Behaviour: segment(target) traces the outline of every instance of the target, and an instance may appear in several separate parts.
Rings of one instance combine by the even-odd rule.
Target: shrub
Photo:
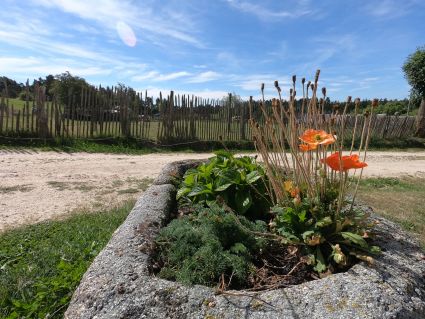
[[[228,152],[222,151],[218,151],[215,157],[211,158],[208,162],[186,172],[177,194],[177,199],[182,199],[188,201],[193,204],[200,203],[210,206],[215,203],[218,196],[231,208],[240,214],[244,214],[252,218],[265,218],[265,212],[269,211],[270,203],[270,199],[267,194],[265,180],[265,175],[263,167],[255,162],[255,159],[247,156],[237,158]]]

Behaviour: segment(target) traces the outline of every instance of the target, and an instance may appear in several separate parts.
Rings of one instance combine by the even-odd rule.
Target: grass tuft
[[[65,220],[59,221],[49,221],[8,231],[0,235],[0,318],[62,318],[72,295],[84,273],[94,258],[106,244],[115,230],[125,219],[134,204],[134,200],[125,202],[118,207],[96,213],[80,212]]]

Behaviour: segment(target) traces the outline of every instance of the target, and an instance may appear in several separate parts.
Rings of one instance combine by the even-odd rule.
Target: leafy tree
[[[55,80],[51,84],[51,92],[57,97],[60,104],[65,105],[70,105],[73,101],[75,106],[80,106],[81,102],[81,94],[83,88],[88,88],[89,86],[85,79],[81,78],[77,76],[73,76],[68,70],[67,72],[54,76]],[[46,79],[47,82],[47,76]]]
[[[24,87],[24,83],[19,83],[5,76],[0,76],[0,93],[2,93],[3,92],[6,96],[10,98],[14,98],[18,97],[18,95]]]
[[[421,105],[418,112],[417,117],[417,121],[416,136],[425,138],[425,45],[424,47],[419,48],[412,54],[408,58],[403,66],[403,70],[406,78],[408,82],[412,87],[413,91],[418,94],[421,98]]]

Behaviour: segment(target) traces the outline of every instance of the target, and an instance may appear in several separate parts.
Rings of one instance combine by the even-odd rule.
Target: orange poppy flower
[[[346,171],[350,169],[357,169],[362,168],[367,166],[367,163],[359,161],[359,155],[342,156],[340,161],[340,152],[336,152],[326,158],[321,160],[322,163],[326,163],[330,168],[336,171],[340,171],[341,170]]]
[[[331,134],[326,133],[325,131],[321,130],[320,130],[309,129],[305,131],[303,135],[299,137],[301,141],[307,144],[318,146],[316,145],[327,145],[331,144],[335,142],[335,137]]]
[[[295,198],[296,197],[300,194],[300,189],[298,187],[294,187],[296,188],[291,189],[290,193],[291,197]]]
[[[300,144],[299,146],[299,150],[304,152],[312,150],[315,150],[317,147],[317,145],[313,144]]]

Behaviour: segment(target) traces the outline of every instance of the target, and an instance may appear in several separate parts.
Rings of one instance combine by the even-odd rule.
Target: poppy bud
[[[294,198],[293,201],[294,206],[297,207],[301,204],[301,198],[300,200],[299,196],[298,196]]]

